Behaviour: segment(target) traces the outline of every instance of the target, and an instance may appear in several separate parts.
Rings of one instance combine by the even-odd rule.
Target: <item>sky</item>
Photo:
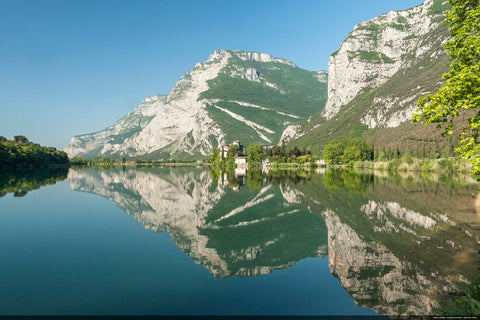
[[[139,105],[144,98],[159,94],[168,94],[176,82],[199,62],[206,60],[217,49],[228,49],[263,52],[292,61],[301,68],[313,71],[328,70],[329,55],[339,48],[342,42],[356,24],[393,10],[403,10],[421,4],[423,0],[221,0],[62,0],[0,0],[0,135],[10,139],[15,135],[24,135],[31,141],[63,150],[73,136],[102,130]]]

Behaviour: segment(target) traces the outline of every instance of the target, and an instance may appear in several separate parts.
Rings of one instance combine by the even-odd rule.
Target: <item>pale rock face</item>
[[[243,79],[246,79],[250,81],[259,82],[260,84],[261,80],[259,73],[256,69],[252,68],[246,68],[248,69],[242,68],[238,68],[234,70],[229,74],[233,77],[239,77]]]
[[[138,135],[134,136],[126,141],[123,145],[125,151],[131,148],[137,150],[136,155],[148,153],[167,146],[183,137],[182,139],[173,146],[172,151],[185,150],[186,152],[198,147],[202,155],[207,155],[211,152],[212,146],[208,138],[211,134],[221,138],[223,134],[206,112],[204,102],[198,100],[200,93],[209,89],[207,81],[216,77],[218,73],[227,63],[230,53],[216,51],[205,63],[196,67],[184,76],[175,86],[170,94],[168,95],[167,102],[159,113],[160,116],[155,117],[145,129]],[[192,132],[193,141],[185,136]]]
[[[252,61],[282,63],[297,68],[294,64],[287,60],[275,58],[268,54],[262,53],[225,50],[216,50],[205,62],[196,64],[194,68],[178,81],[168,96],[156,96],[148,98],[132,112],[106,129],[95,133],[74,137],[65,149],[69,157],[90,155],[139,157],[161,150],[168,154],[199,154],[205,156],[210,155],[214,144],[221,145],[226,143],[225,134],[219,125],[210,116],[206,109],[208,104],[213,101],[200,99],[201,93],[209,89],[208,81],[217,77],[222,70],[226,70],[230,58],[234,56],[244,61]],[[237,67],[228,75],[260,83],[271,88],[278,89],[277,85],[264,80],[256,68]],[[265,134],[273,134],[274,130],[245,119],[223,108],[222,111],[235,119],[243,122],[257,132],[264,141],[272,142]],[[276,111],[277,113],[297,119],[297,116]]]
[[[296,65],[290,61],[283,59],[275,58],[268,54],[264,53],[253,52],[233,51],[235,55],[239,58],[244,61],[248,61],[269,62],[276,62],[283,63],[289,65],[293,67],[296,67]]]
[[[299,125],[292,125],[294,124],[287,126],[288,127],[284,130],[280,139],[280,142],[284,141],[282,142],[288,143],[288,142],[297,138],[301,136],[301,130],[300,132],[301,126]]]
[[[400,69],[408,66],[402,57],[409,52],[415,52],[417,57],[430,49],[428,45],[420,46],[418,38],[438,26],[440,22],[433,20],[435,16],[429,15],[429,8],[433,5],[433,0],[427,0],[424,4],[405,11],[393,11],[357,25],[343,43],[338,51],[330,57],[328,76],[328,98],[326,106],[322,114],[327,119],[333,118],[339,111],[341,107],[352,101],[365,87],[376,87],[384,83]],[[404,117],[395,121],[383,120],[379,122],[387,122],[392,126],[396,126]],[[375,125],[376,119],[364,119],[370,125]],[[371,37],[373,32],[376,37]],[[400,27],[394,28],[395,25]]]
[[[166,96],[160,95],[156,95],[146,99],[133,111],[123,117],[111,126],[104,130],[96,133],[77,136],[73,137],[69,145],[64,150],[68,155],[71,158],[81,155],[96,149],[100,149],[100,154],[103,154],[109,151],[118,149],[121,145],[112,143],[111,136],[121,134],[135,128],[144,128],[158,112],[160,112],[166,100]]]
[[[328,82],[328,72],[326,71],[321,71],[317,72],[317,78],[319,82],[326,83]]]
[[[360,121],[365,124],[370,128],[376,128],[378,127],[393,128],[398,126],[402,123],[411,119],[411,115],[416,109],[416,102],[418,98],[417,94],[400,101],[399,97],[391,98],[374,98],[372,107],[368,113]],[[388,113],[389,109],[399,105],[403,109],[390,114]]]
[[[123,143],[115,144],[109,143],[108,137],[126,130],[124,122],[120,121],[103,131],[97,133],[73,138],[69,146],[65,150],[70,157],[100,148],[99,154],[115,153],[127,155],[132,157],[147,154],[170,145],[170,152],[181,151],[192,153],[195,148],[203,155],[211,154],[212,145],[208,136],[215,136],[222,143],[224,134],[213,120],[209,116],[206,110],[204,101],[198,100],[200,93],[209,89],[207,81],[216,77],[231,56],[230,52],[217,50],[202,64],[198,64],[188,73],[178,81],[168,96],[161,99],[156,96],[146,99],[133,113],[152,117],[152,119],[136,133],[126,139]]]

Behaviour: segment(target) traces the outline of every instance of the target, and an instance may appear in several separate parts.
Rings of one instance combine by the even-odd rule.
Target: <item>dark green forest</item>
[[[27,168],[34,168],[64,165],[69,165],[69,159],[66,153],[62,151],[60,151],[53,147],[42,146],[36,143],[31,142],[24,136],[15,136],[13,140],[10,140],[0,135],[0,168],[4,169]]]

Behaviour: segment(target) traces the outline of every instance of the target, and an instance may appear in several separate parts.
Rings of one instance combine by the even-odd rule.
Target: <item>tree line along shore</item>
[[[324,166],[330,168],[354,167],[360,169],[394,171],[443,172],[447,173],[452,172],[471,173],[471,165],[465,160],[455,156],[453,145],[447,145],[442,149],[433,149],[428,154],[423,150],[399,152],[399,150],[377,149],[360,138],[347,139],[340,142],[333,140],[328,143],[323,150],[323,160],[312,154],[307,147],[287,149],[285,142],[277,146],[264,146],[259,143],[253,143],[247,146],[245,154],[241,153],[236,146],[231,146],[226,155],[222,154],[218,148],[213,148],[211,156],[207,159],[193,160],[160,160],[138,159],[132,160],[125,157],[118,159],[103,158],[97,157],[93,159],[77,158],[69,159],[66,153],[53,147],[47,147],[31,142],[24,136],[15,136],[13,140],[9,140],[4,137],[0,137],[0,168],[4,169],[53,167],[58,166],[99,166],[103,167],[114,166],[211,166],[223,169],[230,169],[238,167],[234,160],[239,157],[246,158],[246,167],[257,167],[266,166],[273,169],[289,169]]]

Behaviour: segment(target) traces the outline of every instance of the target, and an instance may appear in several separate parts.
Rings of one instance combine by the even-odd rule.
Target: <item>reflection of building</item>
[[[247,174],[247,167],[242,167],[244,168],[240,167],[241,168],[237,167],[235,170],[235,176],[238,177],[245,177]]]
[[[247,157],[240,156],[235,158],[235,162],[237,165],[237,167],[246,167],[247,165]]]
[[[221,181],[222,186],[231,188],[235,191],[239,191],[241,187],[245,185],[246,183],[246,173],[247,169],[245,168],[243,169],[235,169],[235,175],[233,176],[228,176],[227,173],[223,173],[222,178],[222,183]]]

